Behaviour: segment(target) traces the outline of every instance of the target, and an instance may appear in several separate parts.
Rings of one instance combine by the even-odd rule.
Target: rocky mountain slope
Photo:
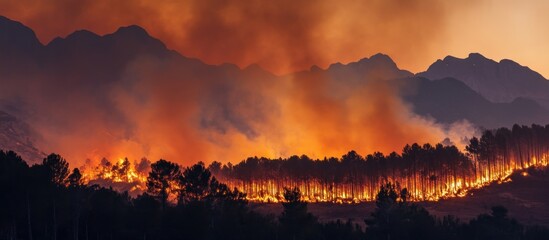
[[[493,102],[511,102],[518,98],[526,98],[534,100],[546,108],[549,108],[549,81],[540,74],[529,68],[521,65],[511,60],[505,59],[498,62],[487,58],[480,54],[476,53],[472,53],[466,58],[462,59],[450,56],[445,57],[443,60],[438,60],[425,71],[416,75],[433,80],[437,80],[447,78],[454,78],[463,82],[472,89],[487,99]]]

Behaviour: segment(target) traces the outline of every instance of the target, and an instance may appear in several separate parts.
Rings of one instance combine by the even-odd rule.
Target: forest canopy
[[[547,166],[547,155],[549,143],[549,126],[534,125],[529,127],[515,125],[511,130],[505,128],[484,132],[480,138],[472,138],[465,154],[454,146],[413,144],[405,146],[402,154],[392,153],[388,155],[376,153],[363,157],[353,151],[338,159],[313,160],[305,156],[282,159],[250,158],[236,165],[213,163],[206,167],[202,162],[186,168],[162,159],[151,164],[144,193],[132,198],[127,192],[120,192],[93,184],[86,184],[78,167],[70,170],[68,161],[58,154],[49,154],[41,163],[30,166],[13,151],[0,151],[0,239],[221,239],[460,239],[543,239],[549,232],[545,227],[525,226],[508,217],[505,207],[494,206],[489,214],[482,214],[468,222],[461,222],[454,216],[436,217],[411,201],[424,198],[429,189],[435,194],[472,181],[492,181],[504,178],[511,171],[532,167]],[[307,207],[311,194],[318,190],[312,185],[319,182],[334,195],[339,191],[352,197],[360,196],[362,190],[366,189],[377,206],[372,213],[364,216],[365,229],[349,221],[319,222],[317,217],[311,214]],[[262,181],[272,185],[279,184],[283,211],[279,216],[265,215],[252,211],[248,204],[249,197],[248,188],[259,189]],[[129,168],[129,163],[123,161],[110,166],[121,171]],[[236,183],[244,184],[242,189],[231,185]]]

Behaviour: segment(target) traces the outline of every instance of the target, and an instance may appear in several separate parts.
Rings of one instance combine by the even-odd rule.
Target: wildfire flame
[[[230,187],[235,188],[247,194],[247,200],[254,202],[268,202],[275,203],[283,200],[283,192],[285,187],[297,187],[301,191],[304,201],[313,202],[355,203],[375,200],[378,188],[383,182],[398,182],[402,188],[407,188],[413,201],[435,201],[455,197],[466,197],[470,190],[478,189],[493,183],[501,184],[511,181],[510,176],[516,172],[521,172],[521,176],[528,176],[527,169],[532,168],[545,167],[549,165],[547,154],[540,159],[533,158],[528,162],[520,164],[516,161],[511,161],[504,165],[482,166],[481,162],[475,162],[475,169],[482,169],[482,171],[476,171],[471,174],[448,175],[444,178],[430,181],[426,185],[420,175],[416,175],[415,179],[409,176],[402,175],[394,178],[378,179],[358,186],[352,183],[337,183],[323,182],[313,179],[304,180],[296,182],[288,179],[279,182],[272,179],[245,181],[232,179],[221,176],[215,176]],[[88,184],[97,184],[110,186],[116,189],[128,191],[133,194],[140,193],[146,190],[147,173],[139,170],[126,159],[119,159],[114,165],[104,159],[97,167],[85,170],[84,177]]]
[[[109,187],[121,191],[127,191],[133,194],[143,193],[146,189],[147,171],[150,164],[146,159],[142,159],[140,163],[136,163],[132,164],[127,158],[121,158],[113,164],[108,159],[102,159],[98,166],[91,168],[87,166],[83,168],[83,179],[86,184],[96,184]],[[137,170],[136,166],[140,166],[141,169]],[[146,167],[142,166],[146,164]]]
[[[522,165],[515,161],[511,161],[508,165],[498,165],[484,168],[481,172],[476,172],[470,175],[456,176],[449,176],[436,184],[432,181],[427,185],[421,184],[423,179],[417,176],[416,179],[407,177],[389,178],[385,180],[379,180],[375,181],[377,184],[368,183],[358,187],[354,184],[350,183],[339,184],[329,183],[325,183],[315,180],[304,181],[297,183],[287,182],[287,184],[271,181],[273,180],[245,182],[226,179],[224,180],[229,186],[234,187],[246,193],[248,201],[261,202],[279,202],[284,199],[282,195],[284,187],[295,187],[299,188],[303,195],[303,200],[310,202],[355,203],[370,201],[374,201],[380,185],[384,182],[396,182],[400,184],[401,188],[407,188],[410,194],[412,201],[436,201],[449,198],[458,197],[466,197],[471,190],[481,188],[494,183],[502,184],[512,181],[510,177],[514,172],[521,172],[521,176],[528,176],[527,169],[536,168],[547,167],[549,162],[546,154],[540,161],[534,157],[528,162]]]

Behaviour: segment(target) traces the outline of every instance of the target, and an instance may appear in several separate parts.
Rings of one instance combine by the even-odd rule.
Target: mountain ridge
[[[7,64],[0,66],[0,75],[7,86],[15,85],[15,90],[0,91],[0,97],[10,99],[12,92],[36,88],[31,95],[38,95],[44,99],[28,101],[45,102],[54,106],[71,101],[69,96],[83,96],[82,100],[88,104],[93,103],[90,111],[101,109],[105,115],[100,120],[109,124],[115,122],[131,133],[132,121],[118,111],[116,99],[112,100],[112,85],[127,92],[145,78],[142,73],[166,75],[170,80],[162,83],[178,85],[180,81],[193,82],[208,82],[210,89],[205,90],[205,98],[210,98],[197,110],[202,114],[198,120],[201,128],[214,129],[222,134],[232,127],[251,139],[259,135],[253,127],[256,121],[264,121],[270,101],[255,91],[271,83],[283,82],[289,79],[303,80],[311,84],[326,83],[330,100],[343,101],[351,94],[375,80],[383,80],[399,91],[399,95],[417,114],[431,118],[443,123],[465,120],[486,128],[507,127],[514,123],[525,124],[538,123],[545,124],[549,122],[549,111],[538,106],[538,102],[520,100],[496,103],[490,101],[466,84],[456,84],[464,80],[448,77],[433,81],[421,78],[421,74],[414,74],[401,68],[387,55],[380,53],[347,64],[335,63],[324,69],[317,67],[283,76],[277,76],[253,64],[244,68],[232,64],[210,65],[197,59],[188,58],[175,51],[168,49],[164,43],[148,34],[146,30],[135,25],[120,28],[114,32],[102,36],[86,30],[75,31],[64,38],[57,38],[46,45],[39,43],[32,29],[14,21],[0,20],[0,36],[11,36],[10,31],[22,32],[32,49],[16,49],[21,57],[19,62],[0,54],[0,61]],[[69,104],[66,111],[85,112],[82,107]],[[63,126],[71,122],[59,116],[57,124]],[[26,116],[0,108],[24,120]],[[19,112],[25,113],[42,111],[36,108]],[[484,62],[482,55],[471,54],[471,58],[477,58]],[[512,62],[501,60],[503,64],[515,67]],[[15,44],[11,39],[0,43]],[[146,102],[146,98],[139,96],[139,101]],[[446,61],[454,61],[452,57],[445,57]],[[34,105],[24,102],[26,107]],[[303,87],[313,86],[304,83]],[[246,109],[244,115],[240,109]],[[246,83],[243,88],[239,83]]]
[[[457,79],[463,82],[489,100],[493,102],[510,102],[519,97],[528,98],[534,100],[549,110],[549,81],[540,74],[525,66],[523,66],[513,60],[503,59],[498,62],[485,57],[478,53],[471,53],[465,58],[457,58],[452,56],[448,56],[431,64],[426,71],[417,73],[416,76],[424,77],[433,80],[443,79],[449,77]]]

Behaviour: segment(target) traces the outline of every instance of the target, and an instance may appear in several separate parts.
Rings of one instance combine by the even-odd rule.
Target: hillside
[[[545,213],[549,212],[549,204],[546,200],[549,195],[549,189],[545,188],[549,183],[549,170],[538,170],[530,169],[525,177],[522,173],[515,173],[510,177],[511,181],[502,184],[494,183],[484,188],[471,191],[467,197],[459,198],[454,198],[433,202],[420,202],[418,204],[426,208],[430,213],[440,217],[448,215],[453,215],[465,222],[477,216],[482,213],[489,213],[492,206],[501,205],[505,207],[509,210],[509,216],[518,220],[519,222],[530,225],[542,225],[549,226],[549,216]],[[369,217],[375,206],[374,202],[351,204],[311,203],[307,206],[310,212],[319,217],[319,220],[327,222],[339,219],[345,221],[349,219],[362,226],[365,226],[363,219]],[[262,213],[278,215],[282,210],[281,204],[273,203],[250,203],[251,208]]]
[[[31,164],[34,163],[39,163],[45,156],[45,154],[36,148],[33,142],[34,135],[31,129],[27,124],[12,116],[4,112],[0,111],[0,149],[5,150],[12,150],[19,154]]]

